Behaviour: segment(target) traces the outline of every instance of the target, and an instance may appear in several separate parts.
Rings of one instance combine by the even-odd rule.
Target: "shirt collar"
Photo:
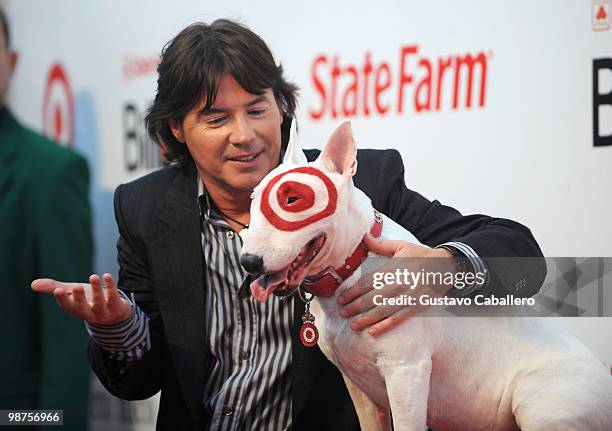
[[[200,210],[200,216],[205,222],[230,228],[229,224],[225,220],[221,214],[217,211],[214,203],[207,192],[206,188],[204,186],[203,182],[198,174],[197,178],[198,192],[198,202]]]

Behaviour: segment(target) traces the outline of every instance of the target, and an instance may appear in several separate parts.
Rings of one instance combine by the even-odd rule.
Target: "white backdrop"
[[[47,76],[53,64],[60,62],[74,98],[74,119],[70,120],[66,92],[58,83],[51,85],[52,100],[46,119],[60,118],[61,125],[75,123],[74,145],[88,156],[95,176],[94,199],[100,251],[97,266],[114,265],[114,227],[109,201],[114,187],[150,171],[154,157],[138,121],[153,98],[156,83],[155,62],[162,46],[186,25],[198,20],[209,22],[222,16],[241,20],[265,39],[285,69],[287,77],[302,88],[298,115],[303,147],[321,147],[334,126],[344,117],[341,102],[352,81],[351,66],[357,71],[357,111],[351,117],[360,148],[396,148],[404,155],[407,186],[470,214],[476,212],[514,219],[530,227],[546,256],[612,256],[612,145],[593,146],[593,59],[611,58],[610,0],[471,1],[285,2],[236,0],[231,2],[172,1],[129,1],[82,2],[77,0],[35,1],[3,1],[12,23],[14,44],[21,56],[9,95],[9,103],[19,118],[36,129],[43,129],[43,102]],[[612,363],[612,345],[606,336],[612,328],[612,320],[602,318],[563,322],[588,343],[605,362]],[[431,64],[431,108],[417,112],[414,101],[417,86],[426,76],[425,62]],[[320,120],[312,117],[322,106],[321,87],[331,93],[334,57],[339,68],[335,119],[328,101]],[[466,98],[469,77],[465,68],[455,77],[457,58],[466,59],[468,55],[483,60],[474,66],[471,105]],[[390,73],[380,72],[381,86],[388,75],[390,86],[379,95],[379,102],[391,109],[383,115],[375,109],[375,77],[382,64]],[[612,105],[594,110],[600,121],[598,135],[612,135]],[[612,69],[598,71],[598,94],[612,93]],[[417,51],[407,56],[402,73],[413,77],[413,83],[400,85],[403,48]],[[369,75],[368,98],[364,100],[366,56],[373,69]],[[420,104],[425,102],[427,86],[418,92]],[[458,105],[453,108],[453,92],[458,87]],[[398,112],[398,94],[403,93],[402,112]],[[442,64],[449,63],[438,86]],[[348,91],[348,102],[356,94]],[[435,104],[440,89],[440,106]],[[371,114],[363,112],[366,103]]]

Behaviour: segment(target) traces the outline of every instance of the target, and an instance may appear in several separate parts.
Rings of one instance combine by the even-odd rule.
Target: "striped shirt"
[[[291,327],[293,319],[293,299],[281,299],[273,295],[264,303],[256,302],[252,296],[238,295],[241,287],[248,289],[249,279],[239,263],[242,240],[229,226],[204,195],[200,200],[203,215],[202,230],[202,244],[206,266],[206,339],[213,359],[204,393],[204,409],[212,418],[209,428],[223,430],[286,430],[291,424],[291,384],[290,373],[291,351]]]

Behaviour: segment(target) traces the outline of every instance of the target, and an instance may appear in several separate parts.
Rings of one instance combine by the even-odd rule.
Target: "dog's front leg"
[[[432,365],[430,357],[406,364],[389,363],[382,369],[390,404],[394,431],[423,431],[427,429],[427,413],[430,379]]]
[[[343,374],[344,380],[356,410],[359,420],[361,431],[392,431],[391,420],[389,410],[382,407],[375,403],[354,383],[347,376]]]

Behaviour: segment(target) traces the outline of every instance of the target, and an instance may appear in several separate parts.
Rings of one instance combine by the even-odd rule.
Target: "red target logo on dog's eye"
[[[313,206],[315,197],[312,188],[304,184],[294,181],[286,181],[279,186],[276,194],[279,205],[283,210],[294,213],[303,211]]]
[[[310,166],[293,168],[274,177],[263,190],[260,208],[261,212],[271,224],[279,230],[292,231],[299,229],[331,215],[335,212],[337,201],[337,191],[332,181],[322,171]],[[309,178],[304,178],[305,174]]]

